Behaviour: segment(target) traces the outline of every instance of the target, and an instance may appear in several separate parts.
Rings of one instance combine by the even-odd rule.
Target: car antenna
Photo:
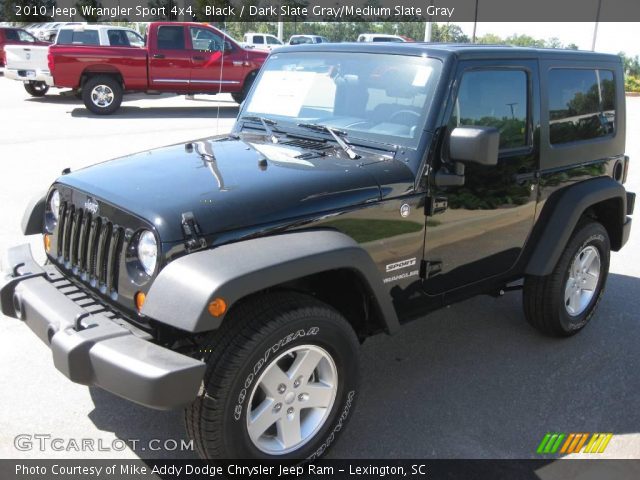
[[[226,31],[226,21],[223,21],[222,38],[222,46],[221,44],[222,49],[220,70],[219,77],[219,84],[218,82],[219,88],[218,95],[220,95],[222,90],[222,84],[224,64],[224,58],[226,47],[226,41],[227,36]],[[219,132],[220,105],[219,99],[217,103],[216,128],[216,136]]]

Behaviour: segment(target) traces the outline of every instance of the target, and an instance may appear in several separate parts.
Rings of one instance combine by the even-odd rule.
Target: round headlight
[[[138,241],[137,250],[138,258],[144,269],[147,275],[152,276],[155,270],[157,261],[157,254],[158,252],[156,239],[152,232],[146,230],[141,233]]]
[[[51,195],[50,197],[49,204],[49,208],[51,213],[56,221],[58,220],[60,207],[60,195],[58,191],[54,190]]]

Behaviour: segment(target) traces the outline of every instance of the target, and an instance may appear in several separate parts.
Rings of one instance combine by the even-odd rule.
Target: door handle
[[[154,54],[153,57],[155,59],[164,59],[165,57],[165,55],[161,54]]]
[[[198,61],[203,61],[206,59],[202,56],[193,56],[192,59]]]

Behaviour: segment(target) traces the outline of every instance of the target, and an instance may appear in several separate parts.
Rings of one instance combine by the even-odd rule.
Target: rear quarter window
[[[615,88],[614,74],[612,70],[556,68],[549,71],[548,81],[549,89],[549,129],[550,143],[554,145],[596,139],[613,134],[615,130],[616,107],[615,102],[616,93]]]

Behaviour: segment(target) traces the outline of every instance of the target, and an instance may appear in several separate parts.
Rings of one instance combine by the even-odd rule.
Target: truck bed
[[[126,85],[127,90],[146,90],[148,86],[147,81],[147,50],[134,47],[124,47],[77,45],[56,45],[49,47],[55,63],[53,70],[54,84],[59,87],[78,88],[83,74],[91,72],[121,73]]]

